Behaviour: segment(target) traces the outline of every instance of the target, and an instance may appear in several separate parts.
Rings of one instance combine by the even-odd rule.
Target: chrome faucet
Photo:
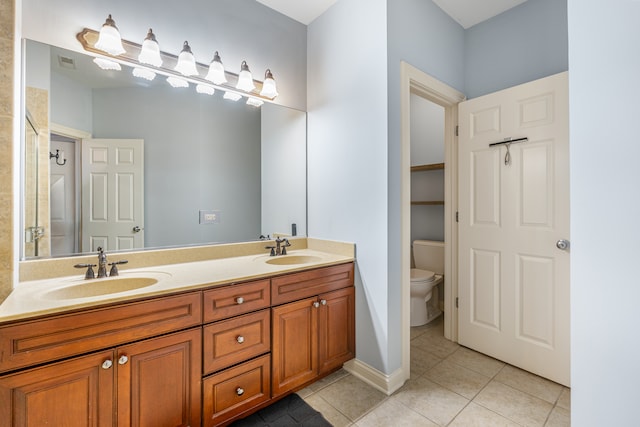
[[[98,269],[97,276],[98,278],[107,277],[107,273],[106,269],[107,263],[107,257],[102,247],[98,247],[97,249],[98,253]]]

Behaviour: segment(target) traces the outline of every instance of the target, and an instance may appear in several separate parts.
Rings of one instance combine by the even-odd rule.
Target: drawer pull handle
[[[239,386],[236,390],[236,394],[239,396],[242,396],[243,395],[245,391],[241,388]]]
[[[110,359],[106,360],[102,363],[101,367],[106,370],[107,369],[111,368],[113,364],[112,360],[108,360]]]
[[[127,363],[128,361],[128,357],[125,355],[121,355],[119,359],[118,360],[118,364],[123,365]]]
[[[244,298],[242,297],[237,297],[235,300],[238,305],[243,304],[244,302]]]
[[[245,341],[244,337],[240,335],[240,337],[239,335],[236,339],[239,344],[241,344]]]
[[[323,299],[320,301],[321,305],[325,306],[327,305],[327,301],[324,299]]]
[[[318,308],[320,305],[320,303],[316,301],[317,302],[313,302],[313,306],[314,308]]]

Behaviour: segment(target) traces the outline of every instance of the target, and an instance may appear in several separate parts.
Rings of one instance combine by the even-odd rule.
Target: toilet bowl
[[[410,326],[420,326],[430,322],[439,316],[442,312],[438,307],[438,302],[437,285],[443,282],[444,256],[444,246],[443,242],[420,240],[415,240],[413,246],[414,261],[416,268],[411,269],[410,297],[411,301],[410,308]]]

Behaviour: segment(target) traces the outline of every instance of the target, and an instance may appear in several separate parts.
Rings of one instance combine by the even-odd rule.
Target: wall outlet
[[[217,224],[221,222],[221,211],[213,210],[199,210],[199,224]]]

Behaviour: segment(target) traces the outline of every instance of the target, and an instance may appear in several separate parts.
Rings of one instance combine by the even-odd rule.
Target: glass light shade
[[[177,64],[174,70],[180,73],[185,76],[189,76],[198,75],[198,72],[196,66],[195,58],[189,46],[187,41],[184,41],[183,49],[179,55]]]
[[[196,86],[196,91],[201,94],[213,95],[215,93],[215,89],[212,87],[207,85],[199,84],[197,85]]]
[[[123,46],[120,34],[110,14],[102,27],[100,31],[98,40],[94,47],[105,52],[115,56],[122,54],[126,52]]]
[[[241,70],[238,77],[238,82],[235,88],[242,90],[246,92],[252,92],[255,88],[253,81],[252,76],[246,61],[243,61],[241,65]]]
[[[103,58],[97,57],[93,59],[93,62],[101,68],[101,69],[106,70],[120,71],[121,67],[119,63]]]
[[[213,59],[209,66],[208,74],[206,75],[205,79],[210,81],[218,85],[228,82],[227,81],[224,68],[219,55],[217,51],[215,51]]]
[[[167,81],[172,87],[177,88],[185,88],[189,87],[189,83],[185,80],[181,78],[171,76],[167,78]]]
[[[142,78],[151,81],[156,77],[156,73],[150,70],[145,68],[135,67],[133,70],[132,74],[136,77]]]
[[[259,107],[263,105],[264,103],[264,102],[258,99],[249,97],[251,98],[248,98],[246,104],[249,105],[256,107]]]
[[[265,73],[265,78],[262,89],[260,93],[261,96],[264,96],[272,99],[278,96],[278,93],[276,87],[276,83],[270,70],[268,68]]]
[[[232,92],[225,92],[223,98],[229,100],[233,101],[237,101],[243,97],[239,94]]]
[[[142,44],[141,51],[138,57],[140,63],[152,65],[156,67],[160,67],[162,63],[159,46],[155,37],[155,36],[150,28],[146,37]]]

